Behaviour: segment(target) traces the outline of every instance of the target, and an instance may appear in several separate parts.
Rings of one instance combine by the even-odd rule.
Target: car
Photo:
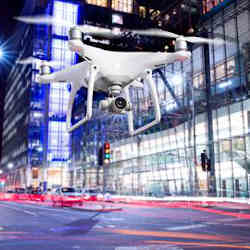
[[[14,190],[7,190],[4,194],[3,199],[9,201],[15,201],[16,199],[17,198],[15,193]]]
[[[44,199],[44,195],[40,189],[32,189],[29,193],[29,199],[32,201],[40,201],[44,202],[45,198]]]
[[[86,189],[83,193],[83,199],[86,201],[97,201],[98,194],[100,193],[99,190],[95,189]]]
[[[62,206],[60,207],[68,206],[72,206],[76,204],[80,206],[81,206],[83,205],[83,201],[81,193],[77,192],[75,188],[71,187],[60,187],[62,188],[57,188],[51,197],[52,201],[52,205],[55,207],[57,205]]]
[[[15,191],[14,191],[16,195],[16,199],[19,200],[27,200],[29,198],[27,193],[26,192],[25,188],[15,188]]]

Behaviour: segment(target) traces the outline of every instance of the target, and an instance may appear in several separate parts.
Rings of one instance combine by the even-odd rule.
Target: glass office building
[[[250,188],[249,123],[249,44],[250,30],[249,21],[250,17],[248,1],[221,1],[204,13],[200,30],[207,29],[209,37],[228,37],[228,43],[217,45],[209,45],[208,49],[203,46],[193,46],[191,59],[183,62],[177,62],[153,73],[161,103],[162,120],[160,124],[138,136],[130,137],[126,136],[126,117],[121,121],[120,134],[112,137],[112,132],[95,131],[99,135],[103,135],[106,141],[111,142],[112,158],[111,164],[98,168],[97,159],[97,153],[89,157],[88,148],[96,148],[96,153],[104,140],[86,139],[90,132],[87,124],[82,128],[83,138],[74,140],[73,161],[75,165],[75,185],[92,187],[105,185],[106,190],[112,190],[122,194],[150,195],[195,194],[205,194],[210,193],[217,196],[240,197],[249,197]],[[137,127],[153,118],[151,99],[145,83],[143,89],[131,89]],[[209,157],[212,152],[213,161],[213,172],[202,171],[200,155],[203,150],[207,150]],[[210,84],[210,97],[207,96],[207,83],[208,79]],[[111,128],[114,122],[110,118]],[[206,58],[205,54],[207,49],[209,53]],[[204,0],[204,5],[210,3]]]
[[[15,187],[43,186],[44,188],[68,184],[67,172],[67,168],[70,155],[70,136],[66,131],[66,113],[69,94],[69,83],[55,83],[51,85],[42,85],[37,83],[36,78],[39,73],[39,63],[35,62],[30,65],[15,64],[9,75],[4,108],[5,113],[4,120],[3,145],[3,155],[1,163],[7,172],[7,187],[11,189]],[[64,67],[75,63],[76,59],[74,54],[68,50],[67,42],[68,28],[60,26],[51,27],[44,25],[28,25],[18,24],[21,28],[17,32],[21,38],[21,43],[16,45],[20,51],[19,60],[27,57],[32,56],[45,60],[51,60],[57,62],[57,66],[53,70],[58,70]],[[23,12],[24,16],[30,13],[45,14],[52,14],[57,18],[65,20],[72,26],[78,22],[78,12],[79,4],[63,1],[49,1],[43,4],[43,1],[36,1],[37,5],[26,3]]]
[[[14,65],[7,80],[4,113],[5,111],[3,134],[3,151],[1,163],[3,169],[6,175],[6,188],[12,189],[15,187],[42,186],[45,188],[61,185],[69,185],[70,178],[69,169],[72,156],[71,147],[71,135],[66,132],[66,113],[70,89],[70,84],[61,82],[47,85],[38,84],[36,80],[40,68],[38,63],[35,62],[29,65],[24,65],[18,64]],[[53,70],[59,70],[70,65],[75,63],[78,59],[75,53],[70,52],[67,43],[69,28],[64,26],[30,25],[26,25],[18,22],[16,32],[16,46],[19,53],[18,59],[22,59],[31,56],[44,60],[51,60],[57,62],[57,66],[53,66]],[[27,0],[21,15],[44,14],[52,15],[59,19],[65,20],[71,27],[78,23],[88,22],[84,11],[86,4],[89,4],[103,13],[106,10],[100,7],[112,7],[105,5],[99,1],[95,2],[55,0],[40,1],[39,0],[31,2]],[[120,1],[118,5],[116,3],[112,8],[118,11],[132,12],[134,6],[132,1]],[[117,16],[121,19],[121,14]]]

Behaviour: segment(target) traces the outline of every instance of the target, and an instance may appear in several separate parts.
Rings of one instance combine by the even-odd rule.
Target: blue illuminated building
[[[202,4],[210,4],[200,21],[198,32],[212,38],[217,35],[231,38],[228,43],[214,46],[195,45],[191,47],[193,57],[183,62],[176,62],[153,72],[161,105],[162,119],[160,123],[139,136],[129,137],[126,115],[108,115],[98,111],[98,103],[106,94],[95,94],[94,101],[93,119],[69,135],[66,131],[66,111],[70,90],[69,83],[56,83],[49,85],[40,85],[35,82],[39,67],[35,65],[15,65],[9,75],[5,103],[5,114],[2,164],[8,175],[8,186],[17,186],[42,185],[47,188],[59,185],[68,185],[88,188],[92,187],[103,188],[123,194],[150,195],[179,194],[208,194],[233,197],[238,196],[249,197],[250,189],[250,138],[249,59],[250,53],[249,0],[233,1],[212,1],[219,4],[211,8],[211,0],[203,0]],[[95,6],[98,1],[65,1],[61,0],[39,1],[35,7],[27,0],[23,14],[36,13],[47,13],[68,21],[72,25],[79,23],[88,23],[95,25],[111,26],[114,19],[118,27],[134,28],[143,24],[135,16],[112,9],[116,1],[102,1],[110,4],[109,10]],[[20,42],[16,43],[20,51],[19,59],[32,55],[41,58],[60,62],[53,70],[58,70],[81,60],[78,56],[70,52],[67,47],[68,27],[50,27],[43,25],[33,26],[18,24]],[[132,89],[131,93],[135,116],[135,123],[137,127],[153,119],[152,99],[146,86],[142,89]],[[81,119],[85,111],[86,89],[81,89],[76,98],[73,109],[73,123]],[[111,162],[106,168],[98,166],[97,154],[105,141],[111,143]],[[200,153],[206,148],[212,165],[212,172],[203,173],[200,162]],[[147,49],[155,48],[152,43],[153,39],[143,38],[143,42],[148,45]],[[118,14],[118,18],[111,19],[113,11]],[[9,163],[14,163],[14,169],[8,169]],[[123,50],[128,50],[129,38]],[[140,8],[145,15],[150,13]],[[169,20],[180,15],[172,15]],[[86,44],[89,38],[84,37]],[[135,44],[135,40],[129,41]]]
[[[15,65],[9,75],[5,105],[4,135],[2,164],[7,171],[9,163],[15,164],[9,175],[7,184],[9,187],[20,186],[24,187],[41,185],[45,188],[57,185],[67,185],[67,179],[66,175],[68,163],[70,155],[70,135],[66,131],[66,112],[70,89],[68,83],[55,83],[52,85],[41,85],[36,82],[36,77],[39,72],[39,65],[35,63],[32,65]],[[33,56],[40,59],[56,61],[59,64],[53,70],[57,70],[76,62],[76,56],[67,49],[67,40],[68,28],[58,26],[52,28],[45,25],[24,25],[19,23],[21,42],[17,46],[21,50],[18,60],[29,56]],[[46,3],[42,1],[38,1],[36,6],[27,1],[23,13],[25,16],[31,13],[42,14],[51,14],[58,18],[65,20],[72,26],[78,22],[79,14],[79,4],[66,1],[49,1]]]

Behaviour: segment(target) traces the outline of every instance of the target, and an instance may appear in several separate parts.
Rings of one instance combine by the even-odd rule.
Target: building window
[[[55,1],[54,4],[54,14],[53,14],[56,19],[65,21],[69,23],[69,26],[72,25],[72,26],[77,24],[78,12],[78,5],[76,4],[68,3],[60,1]],[[65,27],[64,25],[56,25],[54,26],[53,27],[53,34],[61,36],[68,36],[68,34],[70,27]]]
[[[107,0],[88,0],[86,1],[88,4],[97,5],[103,7],[107,7]]]
[[[146,8],[141,6],[139,8],[139,13],[140,17],[141,17],[145,18],[146,16]]]
[[[112,3],[112,9],[119,11],[124,12],[132,13],[133,9],[133,0],[113,0]]]
[[[205,84],[204,73],[200,72],[200,73],[194,75],[193,80],[193,86],[196,88],[204,88],[205,86]]]
[[[226,0],[203,0],[203,14],[205,14],[221,3],[225,1]]]

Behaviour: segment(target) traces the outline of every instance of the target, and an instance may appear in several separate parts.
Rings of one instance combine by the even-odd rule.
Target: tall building
[[[44,188],[53,187],[60,185],[69,185],[69,167],[71,160],[71,140],[70,134],[66,132],[66,113],[70,89],[69,83],[54,83],[50,85],[39,85],[36,80],[41,66],[35,61],[29,65],[18,64],[14,65],[6,81],[6,92],[4,104],[3,143],[1,167],[4,171],[7,177],[6,188],[37,186],[43,186]],[[132,13],[135,7],[133,1],[120,1],[119,4],[108,1],[104,4],[105,1],[86,1],[42,0],[32,1],[32,4],[27,0],[21,15],[49,14],[66,21],[72,26],[78,23],[94,23],[99,26],[98,18],[108,16],[107,23],[102,22],[102,25],[111,25],[112,22],[121,25],[123,20],[121,12]],[[79,58],[68,49],[67,40],[69,28],[61,26],[33,25],[26,25],[18,22],[16,33],[16,47],[19,52],[18,59],[19,60],[32,56],[42,60],[52,60],[59,64],[52,70],[59,70],[67,66],[75,63]],[[113,16],[107,8],[111,8],[119,12],[117,16]]]
[[[111,130],[117,123],[110,117],[105,130],[100,126],[96,128],[87,124],[73,135],[73,165],[75,169],[75,185],[91,187],[99,187],[101,178],[106,190],[116,191],[121,194],[153,195],[186,194],[207,194],[231,197],[249,197],[250,190],[249,121],[249,40],[250,34],[249,17],[249,1],[244,0],[234,1],[227,0],[221,1],[214,1],[204,0],[198,26],[197,35],[222,38],[227,38],[227,43],[218,45],[195,45],[191,47],[192,53],[191,59],[183,62],[176,62],[154,72],[154,77],[161,103],[162,120],[160,124],[140,135],[132,137],[126,136],[126,119],[118,121],[118,135]],[[144,89],[131,89],[137,126],[141,126],[154,115],[151,110],[151,98],[145,85]],[[157,17],[158,23],[166,29],[170,27],[174,30],[178,28],[170,25],[173,21],[191,13],[193,7],[188,6],[186,1],[175,1],[176,5],[166,8],[168,12],[164,12],[160,9]],[[110,141],[112,160],[110,164],[99,167],[97,163],[98,151],[105,141]],[[210,167],[202,170],[201,153],[206,149]],[[195,25],[188,21],[189,28]],[[98,124],[103,125],[101,117]],[[149,12],[158,14],[156,10]],[[156,2],[153,8],[158,8]],[[82,139],[78,136],[83,134]],[[178,14],[179,10],[183,15]]]

